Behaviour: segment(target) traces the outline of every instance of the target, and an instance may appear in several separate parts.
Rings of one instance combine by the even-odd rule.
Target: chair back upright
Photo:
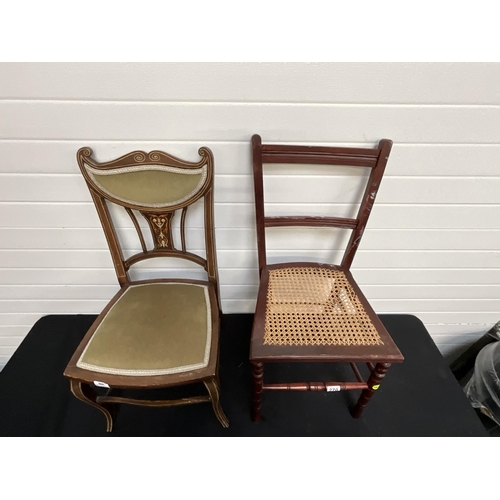
[[[341,264],[342,268],[349,269],[351,265],[358,247],[374,203],[392,146],[392,141],[385,139],[380,140],[377,148],[356,148],[289,145],[263,144],[260,135],[254,135],[252,139],[253,167],[259,270],[259,274],[267,263],[266,250],[266,228],[284,226],[299,226],[326,227],[350,229],[352,233],[345,250]],[[371,170],[356,218],[336,217],[286,216],[270,217],[265,215],[264,204],[264,193],[263,164],[288,164],[321,165],[365,167]]]
[[[121,287],[132,282],[128,272],[132,265],[144,260],[159,257],[172,257],[186,259],[200,265],[206,270],[209,282],[213,284],[218,292],[218,277],[216,257],[213,206],[213,173],[214,163],[212,151],[202,146],[197,153],[202,157],[198,162],[188,162],[160,151],[145,152],[141,151],[134,151],[112,161],[101,163],[92,158],[92,150],[86,146],[77,152],[78,163],[98,213],[108,244],[119,283]],[[186,216],[188,208],[202,198],[204,207],[204,234],[206,257],[188,251],[186,247]],[[131,219],[140,241],[141,250],[126,259],[109,208],[109,202],[123,207]],[[180,249],[175,246],[172,232],[174,215],[180,211]],[[148,248],[137,215],[142,216],[146,221],[151,233],[153,243],[152,248]]]

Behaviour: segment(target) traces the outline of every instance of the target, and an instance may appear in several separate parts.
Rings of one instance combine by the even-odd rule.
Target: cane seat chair
[[[391,364],[404,361],[402,355],[356,283],[349,270],[374,203],[392,145],[391,140],[381,140],[377,148],[369,149],[263,144],[260,135],[253,135],[252,142],[258,254],[260,281],[251,339],[250,358],[252,369],[252,417],[254,421],[260,420],[263,390],[321,391],[361,390],[361,394],[351,413],[353,417],[358,418],[381,382]],[[263,164],[288,164],[366,167],[371,170],[356,218],[297,216],[265,216]],[[301,226],[343,228],[352,232],[340,265],[310,262],[285,262],[268,265],[266,251],[266,228],[280,226]],[[348,362],[352,368],[354,381],[344,381],[264,383],[264,364],[277,362]],[[369,375],[364,378],[356,363],[366,363]]]
[[[107,419],[107,431],[111,432],[118,403],[151,406],[173,406],[211,401],[215,415],[224,427],[229,426],[219,400],[220,387],[218,375],[219,349],[219,323],[220,313],[214,231],[213,204],[213,155],[208,148],[199,148],[200,162],[187,162],[159,151],[147,152],[135,151],[110,162],[100,163],[93,160],[91,148],[81,148],[77,154],[77,160],[101,221],[121,288],[97,318],[85,336],[66,367],[64,375],[70,379],[70,389],[76,397],[102,411]],[[170,279],[130,280],[129,269],[136,263],[157,257],[172,257],[189,260],[203,267],[207,274],[207,280]],[[185,226],[188,207],[202,198],[204,209],[204,234],[206,258],[186,250]],[[125,259],[110,209],[110,204],[120,205],[128,213],[136,230],[142,250]],[[142,389],[157,389],[196,383],[206,387],[207,393],[178,399],[144,398],[145,392],[139,391],[140,397],[130,397],[130,393]],[[180,211],[180,249],[174,245],[172,222]],[[143,225],[150,228],[153,243],[148,246],[137,216],[145,218]]]

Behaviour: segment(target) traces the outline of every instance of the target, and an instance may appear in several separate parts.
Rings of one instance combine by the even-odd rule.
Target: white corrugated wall
[[[250,137],[259,132],[264,142],[317,144],[374,147],[380,138],[393,139],[394,146],[371,219],[353,265],[353,273],[378,313],[409,313],[422,319],[443,354],[453,355],[500,319],[500,204],[500,63],[1,63],[0,68],[0,369],[39,317],[49,314],[98,313],[118,288],[102,229],[74,156],[81,146],[91,146],[98,161],[106,161],[133,150],[163,150],[185,159],[196,160],[199,146],[209,146],[214,153],[216,173],[216,234],[224,313],[253,312],[258,281],[254,223]],[[308,172],[291,165],[280,172],[272,166],[266,187],[268,213],[353,215],[352,203],[360,191],[355,178],[362,170],[342,169],[332,178],[329,167],[318,167]],[[282,258],[319,259],[336,263],[348,235],[334,229],[270,229],[270,261]],[[200,214],[193,211],[187,245],[196,250],[201,248]],[[128,249],[140,248],[129,219],[117,219]],[[157,275],[161,269],[152,264],[143,264],[137,275]],[[195,267],[182,263],[193,274]]]

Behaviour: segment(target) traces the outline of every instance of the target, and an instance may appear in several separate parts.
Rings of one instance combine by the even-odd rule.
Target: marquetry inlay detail
[[[174,249],[172,238],[172,231],[170,222],[174,212],[167,212],[163,214],[153,214],[141,212],[149,223],[153,238],[155,249]]]

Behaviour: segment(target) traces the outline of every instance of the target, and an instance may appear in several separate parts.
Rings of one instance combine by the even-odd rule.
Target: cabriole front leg
[[[71,391],[77,398],[86,403],[97,408],[105,415],[107,424],[107,432],[111,432],[113,427],[113,414],[116,410],[110,405],[97,402],[97,395],[90,385],[74,379],[70,379],[70,385]]]

